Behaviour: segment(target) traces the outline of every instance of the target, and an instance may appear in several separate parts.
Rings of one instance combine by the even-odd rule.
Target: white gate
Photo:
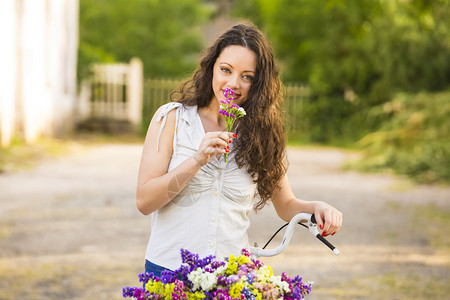
[[[143,74],[142,61],[134,57],[129,64],[122,63],[106,64],[94,64],[92,67],[92,74],[91,78],[83,83],[82,90],[80,94],[78,110],[78,117],[81,122],[87,119],[101,119],[115,121],[127,121],[134,125],[139,126],[142,118],[142,102]]]

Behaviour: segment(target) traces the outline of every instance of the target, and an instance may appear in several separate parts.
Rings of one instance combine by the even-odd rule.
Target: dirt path
[[[137,285],[137,274],[142,271],[143,257],[149,233],[150,218],[138,214],[134,202],[135,186],[141,146],[132,144],[94,146],[63,158],[44,162],[34,169],[0,176],[0,299],[121,299],[121,286]],[[296,195],[305,199],[328,201],[344,212],[345,225],[340,233],[330,240],[341,250],[341,256],[335,256],[306,231],[302,230],[295,234],[291,245],[286,252],[276,257],[263,260],[278,273],[285,271],[291,275],[299,274],[315,283],[310,299],[446,299],[450,291],[450,263],[448,218],[450,210],[450,188],[411,185],[407,181],[387,175],[371,175],[342,171],[340,167],[348,157],[343,151],[324,149],[290,149],[290,181]],[[252,217],[253,223],[250,233],[251,240],[263,245],[281,223],[270,206]],[[444,224],[445,228],[428,227],[429,216],[437,224]]]

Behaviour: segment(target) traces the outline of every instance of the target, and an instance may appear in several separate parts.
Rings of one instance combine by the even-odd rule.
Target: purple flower
[[[250,297],[252,294],[248,288],[246,286],[244,289],[243,287],[242,293],[245,297],[246,296],[247,299],[250,298]]]
[[[227,98],[233,98],[234,92],[232,89],[226,88],[222,91],[224,92],[224,96]]]
[[[176,273],[176,272],[168,270],[165,270],[161,272],[161,278],[160,278],[162,283],[166,284],[175,282],[177,274]]]
[[[249,284],[253,284],[254,283],[254,279],[255,277],[253,273],[249,273],[245,276],[247,276],[247,281]]]
[[[260,268],[264,265],[261,261],[255,259],[251,261],[254,263],[255,267],[259,269]]]
[[[124,287],[122,290],[123,297],[132,297],[134,293],[134,290],[137,288],[131,287]]]
[[[150,280],[154,280],[156,276],[152,273],[141,273],[143,274],[139,274],[139,281],[143,283],[144,285]]]
[[[234,124],[236,120],[246,115],[245,109],[236,104],[232,104],[232,101],[234,101],[234,91],[228,88],[223,90],[224,97],[227,99],[223,100],[220,100],[221,106],[220,104],[219,114],[222,114],[224,116],[226,123],[226,131],[231,132]],[[227,161],[228,153],[225,153],[224,156],[225,164]]]
[[[229,284],[234,283],[238,281],[239,281],[239,276],[237,275],[229,275],[227,278],[227,283]]]
[[[246,249],[242,249],[241,252],[241,254],[245,256],[250,257],[250,252]]]
[[[141,300],[145,299],[146,295],[146,291],[142,288],[134,287],[126,287],[122,289],[123,298],[124,297],[133,297],[136,299]]]
[[[228,284],[227,279],[227,277],[225,276],[219,276],[217,279],[217,284],[220,286],[226,286]]]
[[[225,265],[225,262],[221,261],[213,261],[211,264],[212,268],[216,270],[217,269],[220,267]]]
[[[219,289],[213,292],[214,299],[221,300],[232,300],[232,297],[230,297],[227,289]]]

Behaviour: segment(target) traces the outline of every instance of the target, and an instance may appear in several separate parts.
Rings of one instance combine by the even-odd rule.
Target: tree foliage
[[[179,77],[192,70],[196,63],[204,43],[200,26],[207,21],[210,13],[206,6],[201,4],[201,0],[80,0],[80,36],[79,59],[79,76],[84,77],[88,71],[89,64],[93,62],[109,62],[114,61],[127,62],[133,57],[138,57],[143,60],[145,76],[172,76]]]
[[[445,89],[450,81],[450,7],[447,0],[436,1],[418,0],[405,1],[395,0],[286,0],[275,1],[264,0],[249,0],[243,4],[237,3],[234,11],[238,16],[249,18],[268,32],[282,64],[283,76],[286,81],[305,82],[320,95],[343,95],[344,91],[350,89],[359,95],[369,96],[376,102],[388,101],[392,92],[402,91],[415,92],[422,90],[435,91]]]
[[[416,93],[422,91],[436,91],[445,90],[450,82],[450,10],[449,1],[413,0],[408,1],[394,0],[252,0],[236,3],[234,12],[237,16],[251,19],[266,31],[272,41],[281,65],[284,81],[308,83],[312,97],[308,104],[310,114],[306,116],[310,125],[307,134],[313,133],[310,137],[312,141],[328,142],[334,138],[341,138],[349,121],[353,122],[354,127],[357,131],[350,134],[351,139],[365,132],[358,129],[367,126],[364,118],[356,114],[363,114],[371,107],[390,100],[398,92]],[[332,118],[333,126],[329,127],[330,119],[323,115],[327,112]]]

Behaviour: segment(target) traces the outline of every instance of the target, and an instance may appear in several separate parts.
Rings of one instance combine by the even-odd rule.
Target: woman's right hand
[[[202,166],[207,164],[214,155],[221,155],[229,152],[229,143],[231,143],[231,139],[236,137],[236,135],[230,132],[220,131],[216,131],[214,132],[209,132],[205,134],[199,147],[197,151],[193,156],[196,161]]]
[[[139,170],[136,197],[136,203],[139,210],[142,214],[147,215],[164,206],[178,194],[198,171],[201,166],[209,162],[212,156],[217,154],[221,155],[226,152],[229,141],[235,136],[233,133],[225,132],[210,132],[206,134],[202,140],[198,149],[194,154],[169,172],[168,169],[173,152],[173,142],[175,129],[176,111],[174,109],[168,113],[166,123],[160,135],[159,150],[157,146],[159,132],[162,125],[162,120],[158,120],[154,117],[150,123],[142,154]],[[155,117],[159,115],[160,109],[155,113]]]

